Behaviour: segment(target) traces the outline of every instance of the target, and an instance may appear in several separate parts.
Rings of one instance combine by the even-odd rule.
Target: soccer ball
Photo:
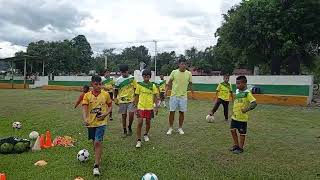
[[[208,123],[212,123],[214,120],[214,116],[212,115],[208,115],[207,114],[206,119],[208,122]]]
[[[17,129],[21,129],[22,125],[20,122],[14,122],[12,125],[13,128]]]
[[[155,174],[151,173],[148,173],[144,175],[141,180],[158,180],[158,178]]]
[[[88,160],[89,159],[89,155],[90,155],[88,150],[84,149],[83,149],[79,151],[77,155],[77,159],[81,162],[84,162]]]
[[[38,132],[34,131],[33,131],[29,134],[29,138],[32,140],[34,140],[38,138],[39,134]]]

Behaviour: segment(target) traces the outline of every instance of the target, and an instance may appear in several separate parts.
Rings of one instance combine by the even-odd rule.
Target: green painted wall
[[[16,84],[24,84],[24,81],[22,80],[14,80],[13,83]],[[0,80],[0,83],[11,83],[11,80]],[[29,84],[33,84],[31,80],[27,80],[26,83]]]
[[[288,95],[292,95],[309,96],[309,86],[305,85],[258,85],[255,87],[260,87],[262,92],[262,94],[275,94]],[[91,83],[88,81],[49,81],[49,85],[73,86],[79,86],[88,85]],[[217,88],[217,84],[200,84],[194,83],[193,86],[193,90],[197,91],[214,92],[215,92],[216,88]],[[233,90],[237,89],[236,88],[235,84],[232,85]]]
[[[49,80],[48,85],[54,85],[69,86],[77,86],[90,85],[90,82],[88,81],[50,81]]]
[[[264,94],[275,94],[290,95],[294,95],[309,96],[309,86],[305,85],[256,85],[256,87],[260,87],[261,89],[261,93]],[[196,91],[200,91],[215,92],[216,88],[217,88],[217,84],[193,84],[193,89]],[[232,85],[233,90],[237,89],[236,88],[235,84]]]

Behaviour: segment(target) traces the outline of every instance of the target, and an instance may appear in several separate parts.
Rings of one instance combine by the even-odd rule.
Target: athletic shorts
[[[137,110],[137,118],[143,118],[150,119],[154,118],[154,111],[152,110]]]
[[[94,127],[88,127],[88,139],[91,140],[98,141],[102,142],[103,140],[104,135],[106,127],[106,125],[102,125],[104,126]]]
[[[126,114],[128,112],[135,112],[135,107],[133,103],[132,102],[130,103],[123,103],[119,104],[119,114]]]
[[[232,119],[230,126],[230,129],[237,129],[239,133],[239,134],[246,135],[247,131],[247,122],[243,122],[234,120]]]
[[[187,97],[183,97],[171,96],[169,102],[170,110],[171,112],[179,110],[177,111],[181,112],[186,112],[187,110]]]

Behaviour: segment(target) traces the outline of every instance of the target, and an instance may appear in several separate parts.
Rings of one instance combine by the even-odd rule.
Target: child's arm
[[[83,106],[82,111],[82,112],[84,123],[84,125],[87,126],[88,124],[89,114],[89,110],[88,105],[83,105],[82,108]]]
[[[78,108],[77,107],[81,102],[83,99],[83,95],[79,96],[79,97],[75,104],[74,108]]]
[[[247,108],[242,109],[242,112],[245,113],[252,110],[256,108],[257,104],[256,101],[252,101]]]

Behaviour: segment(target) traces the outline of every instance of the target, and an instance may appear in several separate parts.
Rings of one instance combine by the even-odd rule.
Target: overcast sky
[[[185,49],[194,46],[201,49],[216,43],[214,33],[221,24],[222,18],[221,14],[225,13],[232,6],[240,2],[242,0],[134,0],[75,0],[77,1],[63,0],[0,0],[0,49],[0,57],[6,57],[13,56],[16,51],[23,50],[32,41],[44,40],[48,41],[57,40],[70,39],[79,34],[85,35],[90,43],[95,53],[101,52],[101,49],[115,47],[119,50],[132,45],[141,45],[141,43],[131,43],[115,44],[118,42],[133,42],[142,41],[159,40],[158,45],[159,51],[170,51],[174,50],[182,54]],[[150,54],[153,55],[153,43],[146,42],[142,44],[151,49]]]

